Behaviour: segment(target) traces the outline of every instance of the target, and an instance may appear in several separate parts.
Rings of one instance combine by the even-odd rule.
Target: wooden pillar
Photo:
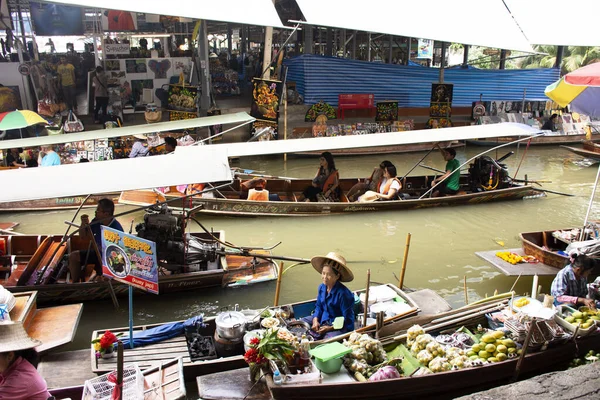
[[[305,25],[303,30],[304,42],[304,54],[313,54],[314,52],[314,37],[313,33],[314,33],[313,29],[314,29],[312,25]]]
[[[232,29],[231,24],[228,23],[227,26],[227,39],[228,53],[228,57],[229,61],[231,59],[232,51]]]
[[[407,53],[405,58],[403,61],[403,65],[409,65],[411,51],[412,39],[410,36],[408,39],[407,37]]]
[[[272,60],[272,49],[273,27],[265,27],[265,34],[263,50],[263,61],[261,74],[263,79],[271,79],[271,71],[270,67]]]
[[[444,78],[445,58],[446,54],[447,44],[446,42],[442,42],[441,53],[440,67],[439,76],[439,81],[440,83],[444,83]]]
[[[465,68],[468,64],[469,51],[470,47],[469,45],[463,44],[463,66],[465,66]]]
[[[327,28],[326,31],[326,39],[325,56],[332,56],[333,48],[333,35],[332,28]]]
[[[557,50],[556,59],[555,63],[554,68],[561,68],[562,61],[564,56],[564,46],[557,46]]]
[[[507,54],[506,50],[502,49],[500,50],[500,54],[499,69],[503,70],[504,69],[505,69],[506,64],[506,60]]]

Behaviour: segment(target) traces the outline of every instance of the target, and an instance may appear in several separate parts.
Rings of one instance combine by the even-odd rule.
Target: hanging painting
[[[398,118],[398,101],[378,101],[376,104],[376,121],[396,121]]]
[[[305,115],[305,122],[315,122],[317,117],[322,114],[326,116],[328,120],[336,119],[337,117],[336,112],[334,107],[325,102],[321,100],[317,103],[312,105],[308,110]]]
[[[280,81],[269,80],[254,78],[252,85],[252,102],[250,115],[259,120],[275,122],[278,122],[280,100],[283,87],[283,83]]]
[[[152,59],[148,61],[148,66],[152,72],[153,71],[155,75],[155,79],[167,79],[167,72],[171,67],[171,62],[167,59],[159,60],[161,61]]]

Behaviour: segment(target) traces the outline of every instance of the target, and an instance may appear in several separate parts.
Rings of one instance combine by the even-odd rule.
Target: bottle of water
[[[303,334],[300,344],[300,358],[299,373],[303,373],[308,372],[307,370],[310,363],[311,356],[309,350],[310,352],[310,343],[307,338],[305,334]]]
[[[276,370],[273,374],[273,380],[275,385],[281,385],[283,381],[282,377],[279,371],[280,370]]]

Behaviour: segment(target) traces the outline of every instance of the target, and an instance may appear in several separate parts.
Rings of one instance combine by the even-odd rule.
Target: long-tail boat
[[[2,257],[7,277],[0,279],[0,283],[13,293],[27,292],[33,290],[37,290],[39,302],[58,302],[67,303],[102,299],[111,297],[113,291],[116,296],[127,295],[128,286],[117,282],[89,280],[93,277],[93,265],[86,266],[85,282],[74,283],[66,281],[67,263],[63,263],[63,257],[68,253],[75,250],[87,250],[90,244],[88,240],[83,240],[78,236],[72,236],[65,243],[61,243],[63,237],[59,235],[1,235],[0,239],[6,243],[7,255]],[[271,250],[254,250],[250,256],[241,254],[221,254],[222,252],[207,252],[207,258],[198,259],[194,265],[175,270],[161,269],[159,276],[159,293],[176,292],[214,286],[229,286],[248,285],[277,279],[278,269],[277,264],[271,260]],[[224,231],[193,233],[192,237],[203,240],[209,250],[217,244],[216,240],[224,241]]]
[[[569,146],[560,146],[578,155],[598,161],[600,161],[600,145],[589,140],[583,140],[583,148],[577,148]]]

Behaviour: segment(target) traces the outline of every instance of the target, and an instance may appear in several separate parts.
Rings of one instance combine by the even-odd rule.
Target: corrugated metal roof
[[[400,107],[428,107],[430,103],[431,84],[439,81],[439,69],[376,63],[313,55],[303,55],[286,61],[288,68],[288,80],[296,82],[296,88],[303,97],[305,104],[313,104],[322,100],[333,106],[337,106],[339,93],[374,93],[376,101],[385,100],[397,100]],[[454,84],[453,106],[470,106],[473,101],[478,101],[481,94],[484,101],[501,100],[521,100],[525,89],[527,100],[549,100],[544,94],[545,87],[559,79],[559,69],[488,70],[482,69],[449,69],[444,72],[444,82]]]

